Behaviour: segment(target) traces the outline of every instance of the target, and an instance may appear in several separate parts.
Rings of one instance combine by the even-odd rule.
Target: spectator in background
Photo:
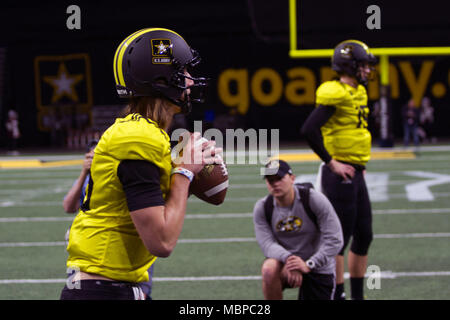
[[[50,128],[51,130],[50,135],[52,147],[59,148],[63,147],[65,142],[65,131],[64,133],[65,125],[65,121],[62,110],[63,106],[59,104],[52,105]]]
[[[18,155],[19,153],[17,149],[18,147],[18,140],[20,137],[20,133],[18,116],[17,112],[13,110],[9,110],[8,114],[8,118],[6,124],[5,124],[7,132],[8,144],[8,153],[12,155]]]
[[[82,169],[78,178],[72,186],[64,198],[63,203],[63,207],[66,213],[76,213],[80,207],[84,200],[85,194],[85,190],[89,180],[89,172],[90,170],[95,148],[98,142],[97,140],[93,140],[88,143],[84,161]]]
[[[412,135],[413,142],[416,147],[420,146],[419,145],[419,140],[418,129],[420,113],[420,108],[416,106],[416,105],[413,99],[410,99],[407,104],[404,105],[402,109],[402,114],[404,129],[404,145],[407,146],[409,145],[410,138]]]
[[[379,100],[373,104],[373,107],[370,113],[370,118],[373,125],[371,126],[369,121],[369,126],[372,136],[372,137],[376,137],[378,138],[380,137],[381,117],[381,104]]]
[[[420,128],[422,133],[421,137],[422,141],[426,141],[434,143],[437,140],[434,136],[433,128],[434,120],[434,109],[432,105],[431,104],[431,100],[427,97],[422,98],[422,103],[420,115]]]

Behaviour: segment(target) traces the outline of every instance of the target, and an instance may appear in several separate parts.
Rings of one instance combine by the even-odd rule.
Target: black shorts
[[[345,182],[342,178],[331,171],[327,165],[321,165],[321,185],[322,191],[331,202],[340,220],[343,232],[344,242],[343,248],[339,254],[343,255],[344,251],[348,244],[351,237],[353,237],[351,249],[355,254],[362,255],[366,255],[373,237],[372,228],[372,211],[368,192],[363,172],[362,167],[355,166],[355,174],[351,182]]]
[[[303,274],[303,279],[302,284],[299,290],[298,300],[333,300],[334,293],[335,287],[335,278],[333,274],[321,274],[311,272],[307,274]]]
[[[144,299],[144,295],[138,284],[123,282],[100,280],[82,280],[78,282],[79,287],[72,285],[70,289],[67,285],[62,290],[60,298],[62,300],[140,300]]]

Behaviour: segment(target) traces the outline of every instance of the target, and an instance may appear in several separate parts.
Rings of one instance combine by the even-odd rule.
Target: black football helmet
[[[333,56],[332,57],[332,69],[339,74],[347,74],[357,79],[359,83],[366,84],[369,79],[361,79],[360,68],[364,63],[368,63],[373,71],[373,67],[377,62],[376,57],[369,51],[369,47],[364,43],[360,41],[356,40],[347,40],[340,43],[335,47]]]
[[[115,53],[113,67],[117,93],[123,98],[145,96],[161,96],[181,107],[183,113],[191,112],[192,102],[203,102],[203,92],[207,84],[207,79],[203,77],[192,77],[185,74],[186,69],[190,74],[193,68],[199,63],[201,59],[197,51],[191,48],[181,36],[175,32],[168,29],[158,28],[147,28],[135,32],[122,41]],[[193,86],[186,87],[186,77],[194,82]],[[188,95],[187,88],[190,92]]]

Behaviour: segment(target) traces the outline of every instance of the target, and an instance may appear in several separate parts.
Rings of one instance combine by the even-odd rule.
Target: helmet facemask
[[[174,58],[172,56],[172,62],[174,66],[175,70],[172,75],[168,86],[176,88],[179,94],[178,96],[173,97],[163,94],[165,97],[175,104],[181,107],[181,111],[186,114],[192,111],[192,103],[204,103],[204,92],[208,84],[209,79],[202,77],[195,77],[191,75],[196,65],[200,64],[201,58],[197,51],[191,48],[192,58],[184,64],[182,64]],[[186,79],[192,80],[193,84],[188,86],[186,84]]]
[[[372,56],[373,58],[374,59],[371,58],[367,61],[356,62],[355,72],[354,75],[358,82],[364,85],[367,85],[369,81],[374,79],[376,74],[375,64],[376,62],[376,58]],[[369,69],[369,72],[367,72],[363,69]],[[365,74],[365,77],[362,76]]]

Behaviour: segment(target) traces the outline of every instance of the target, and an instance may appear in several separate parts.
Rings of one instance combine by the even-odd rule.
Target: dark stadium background
[[[113,55],[118,44],[132,32],[147,27],[163,27],[173,29],[182,35],[204,57],[197,74],[211,77],[206,103],[196,107],[187,120],[203,120],[212,125],[218,125],[217,119],[224,115],[231,126],[247,128],[279,128],[282,141],[301,143],[300,127],[313,107],[313,102],[294,106],[285,97],[284,90],[290,81],[286,72],[293,67],[306,67],[315,74],[315,88],[320,84],[320,67],[329,66],[329,59],[292,59],[288,56],[289,40],[288,1],[270,0],[228,1],[138,1],[130,0],[121,2],[101,1],[38,1],[34,2],[2,1],[0,12],[0,150],[6,148],[5,128],[4,123],[9,109],[15,109],[19,114],[22,137],[20,141],[20,148],[52,148],[51,132],[40,129],[36,94],[35,59],[39,56],[53,56],[83,53],[90,57],[92,104],[88,106],[92,111],[99,107],[124,104],[116,95],[112,70]],[[444,1],[413,2],[409,1],[320,1],[297,1],[299,26],[299,48],[331,48],[340,41],[351,38],[363,40],[373,47],[418,46],[450,46],[450,23]],[[398,57],[389,59],[395,65],[401,61],[409,61],[417,78],[425,60],[434,61],[432,74],[426,85],[425,95],[431,98],[435,111],[435,135],[443,138],[450,137],[448,122],[450,118],[450,96],[448,92],[450,79],[450,56],[431,56],[427,57]],[[248,72],[249,108],[245,114],[231,114],[232,108],[224,104],[219,94],[217,85],[220,74],[227,69],[243,69]],[[283,83],[283,94],[276,102],[268,106],[262,106],[254,99],[250,82],[254,73],[261,68],[270,68],[278,73]],[[402,135],[400,108],[410,97],[408,86],[399,71],[399,96],[392,100],[392,119],[395,138],[400,139]],[[366,7],[375,3],[381,7],[381,30],[369,30],[366,26]],[[68,30],[66,26],[68,15],[65,10],[72,3],[81,8],[81,30]],[[444,84],[445,94],[438,98],[433,95],[432,86],[438,82]],[[263,92],[270,92],[272,86],[266,81],[261,84]],[[229,83],[230,93],[236,93],[236,83]],[[92,117],[87,126],[99,125]],[[80,88],[80,100],[85,95]],[[369,103],[370,108],[376,100],[372,99]],[[376,138],[375,127],[371,127]]]

